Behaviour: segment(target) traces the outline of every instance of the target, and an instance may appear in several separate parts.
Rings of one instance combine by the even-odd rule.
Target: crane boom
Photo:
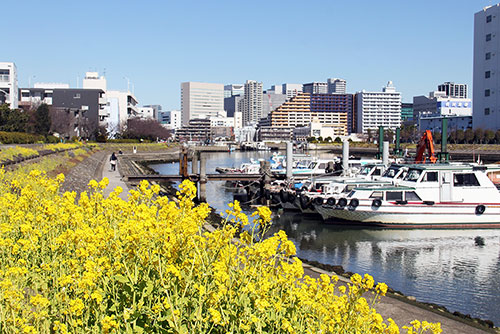
[[[434,147],[432,134],[430,130],[426,130],[422,136],[417,146],[417,153],[415,159],[415,163],[425,163],[427,159],[425,155],[426,149],[428,153],[428,158],[431,163],[435,163],[437,160]]]

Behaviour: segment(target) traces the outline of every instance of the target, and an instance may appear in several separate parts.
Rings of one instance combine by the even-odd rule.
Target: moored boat
[[[318,206],[317,210],[325,220],[340,219],[362,225],[401,228],[495,228],[500,227],[500,193],[495,183],[500,175],[500,165],[448,164],[431,164],[427,165],[411,165],[406,176],[399,185],[380,187],[371,186],[355,188],[346,196],[339,199],[336,205],[325,204]]]

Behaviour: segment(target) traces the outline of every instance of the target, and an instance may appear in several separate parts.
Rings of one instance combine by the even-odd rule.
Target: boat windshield
[[[399,168],[395,167],[390,167],[383,173],[382,177],[390,178],[394,178],[397,174],[399,170]]]
[[[369,175],[371,171],[373,168],[373,166],[371,165],[365,165],[367,166],[363,166],[359,174],[362,175]]]
[[[409,169],[408,173],[407,174],[404,179],[404,181],[407,181],[416,182],[419,178],[422,173],[422,170],[420,169]]]

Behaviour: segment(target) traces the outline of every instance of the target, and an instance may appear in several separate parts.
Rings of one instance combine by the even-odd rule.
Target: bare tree
[[[51,108],[50,110],[51,128],[51,132],[55,132],[59,134],[62,138],[70,138],[71,136],[72,125],[74,120],[74,118],[72,114],[69,110],[57,108]]]
[[[126,130],[122,134],[122,138],[145,139],[153,140],[160,139],[167,139],[171,136],[171,131],[163,127],[157,120],[151,119],[132,118],[128,120]]]

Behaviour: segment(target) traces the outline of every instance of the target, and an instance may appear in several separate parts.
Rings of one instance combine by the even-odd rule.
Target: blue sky
[[[161,104],[165,110],[180,108],[180,83],[186,81],[241,83],[248,79],[262,81],[267,89],[273,84],[324,81],[331,76],[347,79],[347,90],[352,93],[361,90],[378,91],[391,79],[404,100],[411,103],[413,96],[427,94],[445,80],[469,84],[469,98],[472,94],[473,23],[474,13],[495,2],[480,0],[468,0],[307,1],[127,1],[102,0],[70,1],[31,1],[9,1],[2,4],[2,14],[3,27],[0,48],[0,61],[13,61],[17,64],[19,85],[26,87],[31,76],[33,82],[65,82],[76,88],[77,77],[81,80],[86,71],[106,71],[109,89],[126,90],[128,77],[141,104]]]

